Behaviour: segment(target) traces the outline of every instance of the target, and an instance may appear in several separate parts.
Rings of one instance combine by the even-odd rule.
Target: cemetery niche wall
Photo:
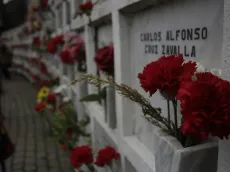
[[[28,62],[27,58],[39,59],[43,55],[42,61],[46,64],[51,75],[60,78],[60,84],[64,89],[62,97],[71,99],[76,110],[78,118],[82,119],[88,115],[91,124],[86,127],[86,131],[91,134],[91,146],[95,151],[108,145],[113,147],[120,152],[120,160],[105,168],[97,168],[96,171],[103,172],[187,172],[188,167],[194,166],[193,170],[197,172],[203,171],[216,172],[218,147],[216,138],[205,144],[187,148],[182,147],[176,139],[168,136],[158,128],[149,123],[142,117],[143,113],[140,107],[127,99],[123,99],[113,88],[106,89],[106,97],[101,101],[84,102],[83,99],[91,94],[96,94],[103,90],[102,84],[97,88],[85,82],[69,86],[70,82],[75,78],[80,77],[80,73],[87,73],[103,78],[103,71],[99,70],[95,59],[98,49],[108,46],[112,46],[114,51],[114,72],[112,76],[119,83],[125,83],[135,89],[146,97],[149,97],[140,86],[140,82],[137,76],[149,62],[154,61],[163,56],[183,54],[185,59],[199,62],[208,70],[224,66],[223,74],[228,78],[229,68],[228,52],[225,59],[221,58],[228,47],[222,48],[226,33],[223,33],[224,17],[226,3],[222,0],[177,0],[160,4],[163,0],[148,2],[141,0],[101,0],[92,8],[91,23],[86,15],[74,17],[75,13],[81,11],[78,7],[85,0],[65,0],[70,3],[70,7],[63,1],[55,1],[52,7],[56,15],[54,31],[51,37],[61,35],[65,36],[69,31],[78,35],[84,40],[85,56],[85,71],[79,71],[78,63],[70,64],[63,64],[60,57],[60,50],[53,54],[48,52],[38,53],[28,47],[27,49],[14,49],[16,65],[24,64],[25,68],[30,68],[32,73],[40,75],[40,71]],[[34,36],[43,37],[44,27],[42,31],[26,36],[22,39],[17,36],[19,30],[13,30],[5,35],[9,37],[13,35],[13,39],[8,44],[30,44]],[[163,115],[167,116],[167,104],[165,99],[157,92],[150,99],[152,106],[161,108]],[[33,83],[33,78],[23,69],[18,68],[16,71],[26,76]],[[88,140],[80,139],[79,145],[87,144]],[[200,164],[208,168],[202,168],[198,170]],[[173,106],[169,105],[172,113]],[[180,126],[181,119],[177,119]],[[92,0],[93,4],[98,0]],[[180,105],[177,112],[180,113]]]
[[[191,1],[188,0],[184,1],[178,1],[159,6],[138,13],[129,18],[130,26],[129,44],[127,48],[130,50],[130,63],[131,85],[135,87],[141,93],[145,94],[137,78],[138,73],[142,70],[145,65],[152,61],[156,60],[161,56],[165,56],[173,54],[177,55],[182,54],[188,60],[197,61],[209,69],[221,67],[221,59],[220,61],[221,54],[223,26],[223,2],[213,0],[197,1],[199,0]],[[134,127],[134,133],[138,138],[142,142],[154,153],[155,147],[157,141],[153,136],[154,127],[142,118],[140,114],[142,113],[141,108],[136,104],[134,114],[135,118]],[[156,94],[151,98],[151,102],[154,106],[162,108],[163,114],[167,114],[167,108],[164,100],[160,94]]]

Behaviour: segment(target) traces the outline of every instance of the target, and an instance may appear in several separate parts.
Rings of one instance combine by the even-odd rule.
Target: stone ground
[[[7,172],[74,172],[69,162],[69,158],[67,153],[60,149],[58,145],[50,138],[49,134],[49,130],[46,122],[37,115],[34,110],[34,107],[36,103],[36,91],[30,83],[24,79],[18,76],[14,76],[10,81],[3,80],[4,94],[1,98],[2,108],[3,113],[6,117],[5,124],[14,143],[16,147],[16,150],[14,155],[6,161]]]

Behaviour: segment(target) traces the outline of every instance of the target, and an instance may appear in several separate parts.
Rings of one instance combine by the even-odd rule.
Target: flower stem
[[[86,164],[86,165],[90,171],[91,172],[95,172],[95,170],[93,166],[94,165],[88,164]]]
[[[178,124],[177,120],[178,122],[177,117],[177,101],[178,100],[174,99],[172,101],[174,112],[174,116],[175,130],[174,128],[175,132],[175,137],[178,138]]]
[[[187,147],[192,146],[193,140],[192,141],[191,137],[188,136],[186,139],[184,147]]]
[[[171,113],[170,112],[170,102],[167,98],[167,102],[168,116],[168,125],[170,126]]]

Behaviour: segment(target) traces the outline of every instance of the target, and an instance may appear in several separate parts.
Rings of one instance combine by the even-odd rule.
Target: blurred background
[[[28,0],[0,0],[0,34],[5,31],[13,28],[18,26],[24,22],[26,18],[27,8]]]

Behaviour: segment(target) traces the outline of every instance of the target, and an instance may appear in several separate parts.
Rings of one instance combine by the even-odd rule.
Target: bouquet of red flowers
[[[142,88],[151,96],[158,91],[166,100],[168,107],[168,116],[166,117],[161,114],[161,109],[153,107],[150,103],[151,102],[134,89],[124,84],[117,84],[109,75],[106,79],[97,77],[90,74],[82,74],[80,78],[75,81],[87,80],[91,84],[96,85],[107,85],[114,86],[119,93],[124,96],[140,105],[144,114],[144,116],[148,121],[161,129],[168,134],[177,138],[184,147],[195,145],[207,140],[210,135],[219,137],[220,139],[227,138],[230,134],[230,103],[230,82],[222,79],[209,72],[198,72],[196,62],[189,61],[187,62],[184,60],[182,55],[174,56],[176,55],[164,56],[146,65],[143,70],[138,76]],[[181,114],[177,114],[178,100],[180,103],[180,110]],[[173,112],[170,112],[170,106],[171,102],[173,106]],[[181,118],[181,125],[179,122],[179,118]]]

